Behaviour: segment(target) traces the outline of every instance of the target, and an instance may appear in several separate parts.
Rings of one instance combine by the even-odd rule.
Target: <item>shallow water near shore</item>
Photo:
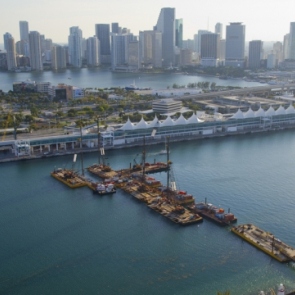
[[[217,290],[231,290],[231,294],[257,294],[261,290],[266,291],[283,283],[289,291],[295,289],[295,263],[281,264],[232,233],[229,228],[219,226],[207,220],[202,223],[183,227],[169,221],[129,195],[119,190],[112,196],[97,197],[87,187],[72,190],[50,176],[50,172],[56,167],[71,167],[72,156],[44,159],[0,165],[0,237],[0,294],[196,294],[216,294]],[[178,188],[194,195],[196,201],[207,201],[228,210],[238,216],[238,223],[252,223],[272,233],[295,248],[294,208],[295,135],[293,131],[287,131],[172,143],[170,155]],[[142,148],[135,148],[107,151],[107,160],[114,169],[127,168]],[[166,156],[158,154],[164,145],[147,146],[148,161],[165,161]],[[97,162],[97,153],[84,154],[85,167]],[[166,174],[162,172],[154,176],[165,184]],[[85,172],[90,178],[96,178]]]

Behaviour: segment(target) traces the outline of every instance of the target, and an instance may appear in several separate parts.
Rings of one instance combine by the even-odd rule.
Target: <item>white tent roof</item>
[[[244,118],[244,114],[243,113],[239,108],[238,111],[230,118],[235,119],[243,119]]]
[[[182,125],[187,124],[187,120],[184,118],[182,114],[181,114],[179,118],[173,123],[176,125]]]
[[[270,106],[270,108],[265,112],[265,116],[272,116],[276,115],[276,113],[272,106]]]
[[[251,108],[251,106],[248,111],[245,113],[244,112],[244,117],[247,118],[253,118],[255,116],[254,112]]]
[[[151,123],[149,124],[148,125],[149,129],[151,127],[155,127],[159,126],[159,121],[156,115],[155,117]]]
[[[144,119],[142,118],[144,117],[142,117],[139,123],[134,126],[134,129],[145,129],[149,126],[148,125]]]
[[[174,123],[170,116],[169,116],[164,120],[166,121],[164,121],[160,124],[160,128],[161,127],[173,126],[174,124]]]
[[[282,115],[286,114],[286,111],[283,106],[281,106],[275,111],[276,115]]]
[[[295,113],[295,110],[292,104],[290,104],[290,106],[285,110],[286,112],[286,114],[291,114]]]
[[[259,109],[259,110],[255,112],[255,117],[264,117],[265,116],[265,112],[261,107],[261,105]]]
[[[128,116],[128,119],[126,123],[119,129],[124,130],[133,130],[134,129],[134,125],[133,124],[130,120]]]
[[[198,123],[202,122],[197,116],[194,112],[193,114],[189,119],[188,117],[187,124],[191,124]]]

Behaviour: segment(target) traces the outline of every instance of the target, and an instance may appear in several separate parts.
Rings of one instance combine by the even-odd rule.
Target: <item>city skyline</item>
[[[101,7],[98,3],[92,0],[85,0],[82,5],[74,5],[70,1],[66,0],[61,3],[54,0],[49,3],[41,1],[29,0],[25,3],[15,0],[6,4],[0,22],[0,35],[4,35],[7,31],[13,36],[15,40],[20,40],[19,25],[19,21],[27,21],[29,24],[30,31],[37,31],[45,35],[46,38],[50,38],[56,43],[67,43],[69,27],[79,26],[83,33],[83,37],[88,38],[95,34],[95,24],[100,23],[111,24],[117,22],[120,26],[129,28],[134,35],[138,35],[139,31],[152,30],[157,23],[159,12],[163,7],[168,7],[175,8],[175,19],[183,19],[183,39],[193,39],[193,36],[200,30],[208,30],[214,32],[216,23],[219,22],[223,24],[223,29],[231,22],[242,22],[247,27],[246,34],[246,41],[256,40],[271,41],[283,41],[284,35],[289,32],[290,22],[294,21],[291,9],[284,9],[284,7],[292,7],[292,2],[289,0],[283,0],[283,8],[284,13],[278,14],[277,5],[273,2],[268,3],[267,7],[262,3],[251,0],[245,5],[236,6],[236,2],[232,0],[224,0],[222,7],[219,2],[212,0],[197,7],[193,1],[187,1],[180,5],[178,1],[165,1],[151,2],[139,6],[136,1],[121,2],[116,0],[112,0],[105,4]],[[46,15],[41,12],[46,10]]]

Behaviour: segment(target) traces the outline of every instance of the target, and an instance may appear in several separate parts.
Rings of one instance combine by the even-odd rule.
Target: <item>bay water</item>
[[[4,91],[12,90],[12,83],[18,81],[25,81],[29,80],[39,82],[51,82],[51,84],[55,86],[60,83],[71,85],[83,88],[89,87],[94,88],[117,87],[125,87],[135,82],[136,86],[142,88],[150,87],[154,89],[166,89],[168,85],[170,88],[175,83],[179,85],[186,85],[189,83],[194,83],[207,81],[215,83],[220,86],[233,86],[248,87],[261,86],[261,84],[256,82],[248,82],[238,79],[226,80],[222,80],[215,77],[203,76],[196,76],[180,74],[166,73],[151,74],[145,73],[116,73],[112,72],[107,68],[83,68],[79,69],[70,69],[58,71],[28,72],[15,73],[5,72],[0,72],[0,88]]]
[[[281,264],[232,233],[228,227],[221,227],[209,221],[184,227],[171,222],[121,190],[112,196],[97,197],[89,188],[70,189],[49,175],[55,167],[72,167],[71,155],[51,158],[0,164],[0,294],[72,294],[185,294],[216,294],[217,290],[231,290],[231,294],[253,295],[276,287],[282,282],[289,291],[295,289],[295,263]],[[172,143],[170,155],[178,188],[194,195],[197,202],[205,200],[232,212],[238,217],[238,224],[252,223],[272,233],[278,238],[295,248],[295,200],[294,196],[295,138],[294,130],[277,132]],[[142,152],[142,147],[107,151],[107,160],[114,169],[128,167],[135,157]],[[165,161],[165,156],[158,154],[163,145],[147,146],[148,161]],[[97,153],[84,154],[85,167],[97,162]],[[165,184],[167,174],[163,172],[154,176]],[[87,172],[88,177],[98,179]],[[77,169],[82,169],[77,162]]]

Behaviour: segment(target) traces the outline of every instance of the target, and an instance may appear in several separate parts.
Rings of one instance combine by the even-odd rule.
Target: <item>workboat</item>
[[[114,185],[115,184],[109,183],[111,184],[98,184],[94,191],[93,192],[98,194],[102,196],[103,195],[112,194],[116,193],[116,189]]]
[[[221,225],[228,225],[237,221],[237,219],[231,212],[225,213],[223,208],[218,208],[215,206],[205,201],[205,203],[203,202],[191,205],[187,208],[192,212],[197,213],[204,217],[209,219]]]

